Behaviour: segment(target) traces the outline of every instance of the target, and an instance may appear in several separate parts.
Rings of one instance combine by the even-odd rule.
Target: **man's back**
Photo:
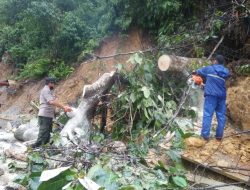
[[[215,65],[208,66],[197,70],[197,74],[201,75],[201,76],[206,78],[205,93],[205,95],[210,95],[215,96],[221,98],[226,98],[226,86],[225,81],[229,76],[229,71],[223,65],[219,64],[213,64]]]

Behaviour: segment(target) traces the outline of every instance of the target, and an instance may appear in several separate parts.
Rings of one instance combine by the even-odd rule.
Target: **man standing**
[[[55,79],[50,77],[49,77],[47,78],[46,79],[46,83],[40,94],[40,104],[38,116],[39,131],[38,138],[36,142],[32,147],[34,148],[48,143],[50,139],[50,134],[52,131],[52,122],[54,117],[55,109],[54,107],[58,107],[64,109],[65,112],[70,112],[73,110],[69,107],[63,105],[57,101],[53,93],[53,90],[55,86]]]
[[[213,114],[215,111],[218,124],[215,137],[217,140],[221,140],[223,136],[224,129],[226,122],[226,89],[225,80],[229,77],[229,73],[228,69],[224,67],[225,60],[223,56],[221,55],[217,55],[212,61],[212,65],[205,67],[202,68],[197,70],[196,73],[204,78],[205,78],[206,82],[204,95],[205,98],[203,114],[203,119],[201,135],[205,140],[209,140],[212,120]]]

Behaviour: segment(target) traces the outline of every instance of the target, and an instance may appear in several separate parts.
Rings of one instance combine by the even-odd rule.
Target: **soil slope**
[[[234,122],[236,127],[241,129],[244,130],[250,130],[250,77],[242,77],[238,78],[234,85],[229,88],[228,89],[227,105],[228,111],[228,115]]]

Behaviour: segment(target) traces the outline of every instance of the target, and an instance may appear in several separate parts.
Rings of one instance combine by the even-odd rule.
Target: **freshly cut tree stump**
[[[203,65],[201,64],[205,62],[205,59],[196,58],[192,58],[182,57],[171,55],[162,55],[158,60],[158,66],[161,71],[179,71],[183,73],[185,75],[187,75],[188,68],[192,63],[194,64]]]
[[[62,142],[63,146],[68,145],[72,142],[76,144],[83,143],[85,144],[90,142],[89,141],[90,134],[91,128],[91,120],[93,117],[94,111],[96,107],[101,99],[111,88],[115,81],[116,75],[115,71],[111,71],[113,72],[103,74],[96,82],[91,85],[85,85],[83,89],[83,93],[81,101],[78,107],[74,112],[73,117],[67,122],[65,126],[61,132]]]
[[[195,58],[182,57],[171,55],[162,55],[158,60],[158,67],[160,71],[164,72],[163,75],[166,72],[170,73],[174,73],[174,76],[178,77],[177,81],[180,80],[187,80],[187,77],[189,77],[193,69],[192,66],[197,65],[201,67],[203,67],[202,66],[206,60],[207,59]],[[197,121],[201,120],[202,118],[204,97],[203,90],[199,89],[191,89],[189,97],[190,105],[193,109],[197,111]]]

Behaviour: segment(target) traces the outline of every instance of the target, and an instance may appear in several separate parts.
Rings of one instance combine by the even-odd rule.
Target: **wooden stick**
[[[223,35],[218,43],[217,43],[212,52],[207,59],[208,60],[210,60],[213,55],[220,45],[224,39],[224,35]]]

